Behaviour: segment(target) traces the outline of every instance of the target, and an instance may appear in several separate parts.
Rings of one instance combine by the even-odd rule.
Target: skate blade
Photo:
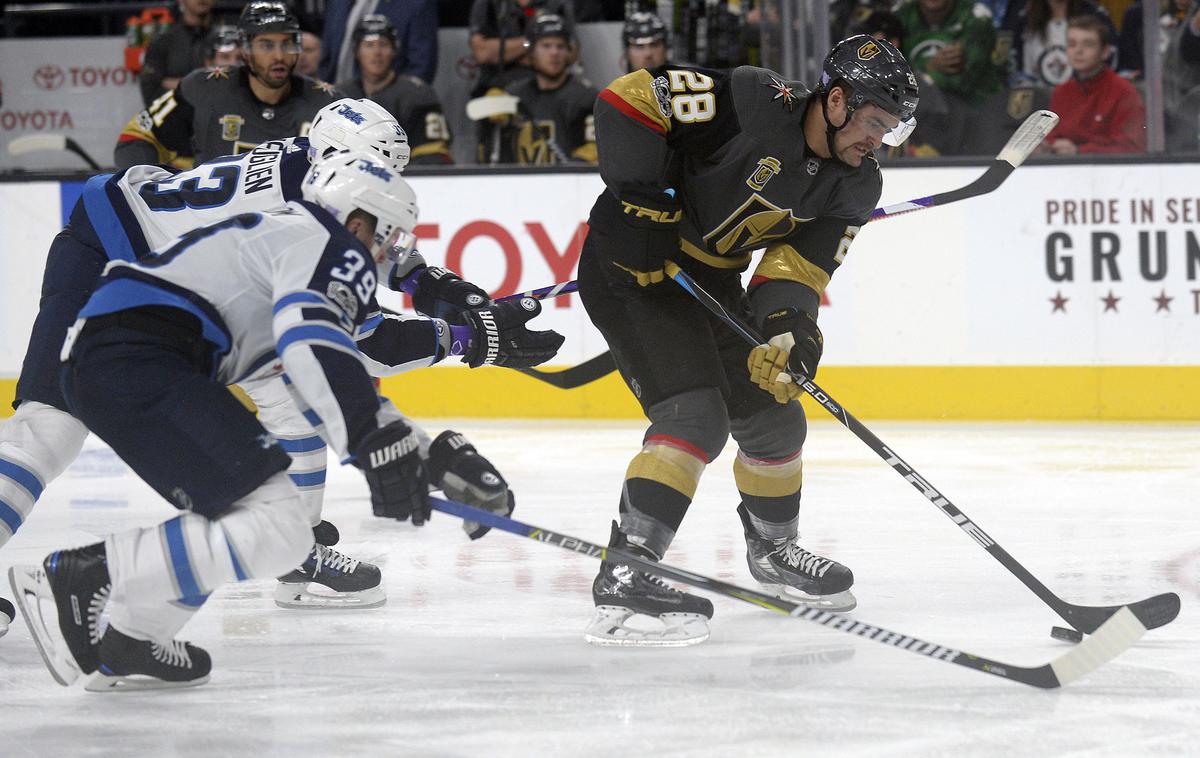
[[[759,582],[764,592],[779,598],[822,610],[832,612],[847,612],[857,607],[857,600],[849,590],[828,595],[811,595],[802,592],[791,586],[765,582]]]
[[[134,675],[126,676],[105,674],[98,671],[89,676],[85,682],[84,689],[89,692],[102,693],[127,692],[153,690],[178,689],[198,686],[209,681],[210,675],[205,675],[193,680],[179,682],[163,680],[148,676],[140,675]]]
[[[316,593],[308,590],[308,583],[281,583],[276,586],[274,594],[275,603],[281,608],[303,610],[355,610],[375,608],[386,604],[387,598],[381,586],[374,587],[364,591],[349,593]]]
[[[699,644],[708,639],[710,634],[706,617],[700,614],[684,613],[666,613],[656,617],[636,613],[629,609],[616,606],[598,606],[596,615],[585,631],[584,636],[588,643],[596,646],[645,647],[683,647]],[[627,625],[627,620],[636,619],[645,622],[641,625]],[[653,624],[660,628],[641,628]]]
[[[43,569],[39,567],[25,566],[12,566],[9,570],[9,580],[15,595],[15,599],[39,653],[54,680],[62,686],[69,686],[81,676],[81,670],[70,653],[58,627],[57,610],[48,621],[43,611],[44,607],[55,608],[55,602]]]

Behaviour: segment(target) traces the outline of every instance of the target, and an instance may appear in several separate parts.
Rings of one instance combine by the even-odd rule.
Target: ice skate
[[[713,606],[707,599],[673,589],[659,578],[622,563],[604,562],[593,584],[592,591],[597,613],[585,631],[585,639],[592,644],[604,646],[685,646],[701,643],[709,637],[708,619],[712,618]],[[630,543],[614,521],[609,545],[640,555],[644,552]]]
[[[10,567],[9,576],[21,611],[37,647],[53,678],[60,684],[68,686],[82,674],[90,674],[97,669],[97,650],[100,640],[101,615],[107,602],[111,587],[103,542],[81,548],[57,551],[46,558],[41,568],[18,566]]]
[[[3,637],[7,632],[10,625],[15,618],[15,609],[11,602],[4,598],[0,597],[0,637]]]
[[[352,558],[330,548],[340,539],[336,528],[328,522],[323,521],[313,530],[316,542],[305,563],[280,579],[275,592],[275,603],[283,608],[302,609],[362,609],[378,607],[386,603],[386,596],[381,586],[381,573],[378,567]]]
[[[86,682],[85,689],[92,692],[106,692],[177,688],[196,686],[208,682],[211,669],[211,658],[205,650],[185,641],[172,640],[165,644],[135,639],[110,626],[104,636],[99,648],[98,668]]]
[[[774,540],[762,537],[755,530],[745,505],[739,505],[738,512],[743,524],[747,546],[747,561],[751,575],[768,594],[828,611],[845,612],[856,607],[857,601],[849,590],[853,583],[853,575],[850,569],[833,560],[816,555],[799,546],[794,537]]]

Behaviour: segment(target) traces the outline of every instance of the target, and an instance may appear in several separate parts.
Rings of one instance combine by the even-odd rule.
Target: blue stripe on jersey
[[[173,570],[181,595],[180,601],[189,604],[188,599],[204,597],[198,585],[191,566],[183,532],[182,517],[177,517],[166,522],[162,526]]]
[[[323,440],[319,435],[305,438],[289,440],[283,439],[277,442],[283,450],[289,454],[313,452],[324,448],[325,444]]]
[[[64,182],[60,184],[60,198],[61,226],[66,227],[70,220],[74,207],[81,196],[86,182]]]
[[[102,174],[93,177],[86,182],[82,196],[89,219],[110,260],[118,259],[132,262],[137,259],[127,233],[105,191],[105,185],[114,175]]]
[[[314,427],[322,426],[323,422],[319,415],[310,409],[303,411],[303,417]]]
[[[149,305],[160,305],[178,308],[198,316],[202,326],[202,336],[217,346],[219,352],[224,353],[229,350],[231,339],[224,325],[213,320],[207,312],[185,296],[163,289],[169,284],[143,274],[144,278],[155,282],[126,277],[111,279],[101,285],[80,312],[79,317],[99,316]]]
[[[358,352],[354,342],[345,332],[332,327],[313,324],[305,324],[288,328],[280,337],[277,342],[277,352],[281,357],[288,347],[299,341],[309,341],[314,340],[334,344]]]
[[[14,508],[4,501],[0,500],[0,521],[3,521],[9,528],[10,532],[15,533],[22,523],[23,520],[21,514]]]
[[[0,458],[0,474],[14,481],[28,491],[36,501],[43,492],[43,485],[37,476],[26,468],[6,459]]]
[[[248,577],[237,558],[237,556],[232,545],[228,540],[228,536],[226,540],[229,551],[231,562],[232,563],[237,581],[245,581]]]
[[[289,479],[298,487],[306,487],[319,485],[323,485],[326,480],[326,469],[322,469],[318,471],[295,474],[288,473]]]
[[[376,329],[383,321],[384,317],[380,312],[367,318],[359,328],[356,338],[366,337]]]
[[[328,303],[320,296],[312,292],[293,292],[281,298],[274,303],[273,310],[273,314],[277,314],[284,309],[292,305],[299,303],[312,303],[324,306],[328,308]]]

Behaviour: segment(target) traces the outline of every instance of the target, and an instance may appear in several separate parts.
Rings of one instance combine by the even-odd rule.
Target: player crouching
[[[87,673],[89,691],[192,686],[207,681],[212,664],[207,652],[174,637],[217,588],[227,582],[279,576],[304,561],[313,543],[312,517],[286,473],[292,458],[225,387],[240,380],[286,371],[297,402],[319,423],[318,432],[339,457],[364,471],[375,515],[423,524],[429,517],[430,466],[420,455],[421,439],[391,404],[377,396],[353,337],[368,315],[378,281],[387,279],[396,258],[413,245],[417,213],[413,192],[398,174],[365,154],[339,153],[311,166],[302,185],[303,200],[264,212],[242,213],[188,233],[143,263],[113,261],[64,344],[63,388],[72,413],[113,448],[136,473],[184,513],[153,528],[130,529],[86,547],[52,552],[39,567],[14,565],[9,574],[24,616],[52,677],[65,686]],[[489,335],[461,326],[469,360],[485,350]],[[109,624],[102,633],[99,613],[107,601]]]

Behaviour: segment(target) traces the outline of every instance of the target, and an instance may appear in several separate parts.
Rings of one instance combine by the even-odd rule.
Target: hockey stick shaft
[[[1008,177],[1041,143],[1059,121],[1059,117],[1051,111],[1041,109],[1031,114],[1014,133],[983,175],[964,187],[937,194],[877,208],[871,213],[871,221],[942,205],[987,194],[998,188]]]
[[[826,410],[869,447],[903,478],[989,553],[1061,617],[1081,632],[1092,633],[1124,606],[1079,606],[1067,603],[1057,596],[904,460],[818,385],[789,371],[793,380]],[[753,329],[731,313],[675,264],[667,263],[667,274],[719,319],[735,330],[751,345],[759,345],[764,341]],[[1165,593],[1128,605],[1147,628],[1154,628],[1171,622],[1179,613],[1179,597],[1173,593]]]
[[[519,299],[526,297],[531,297],[539,300],[551,298],[576,292],[578,289],[577,280],[568,281],[502,297],[497,299],[496,302],[501,302]]]
[[[1125,650],[1145,633],[1145,629],[1128,610],[1115,617],[1098,633],[1056,660],[1039,667],[1014,666],[893,631],[846,616],[832,613],[752,590],[683,569],[649,561],[627,552],[597,544],[453,501],[430,497],[433,509],[463,519],[603,561],[611,560],[632,566],[639,570],[742,601],[779,614],[803,620],[920,655],[1040,688],[1057,688],[1093,670]]]

